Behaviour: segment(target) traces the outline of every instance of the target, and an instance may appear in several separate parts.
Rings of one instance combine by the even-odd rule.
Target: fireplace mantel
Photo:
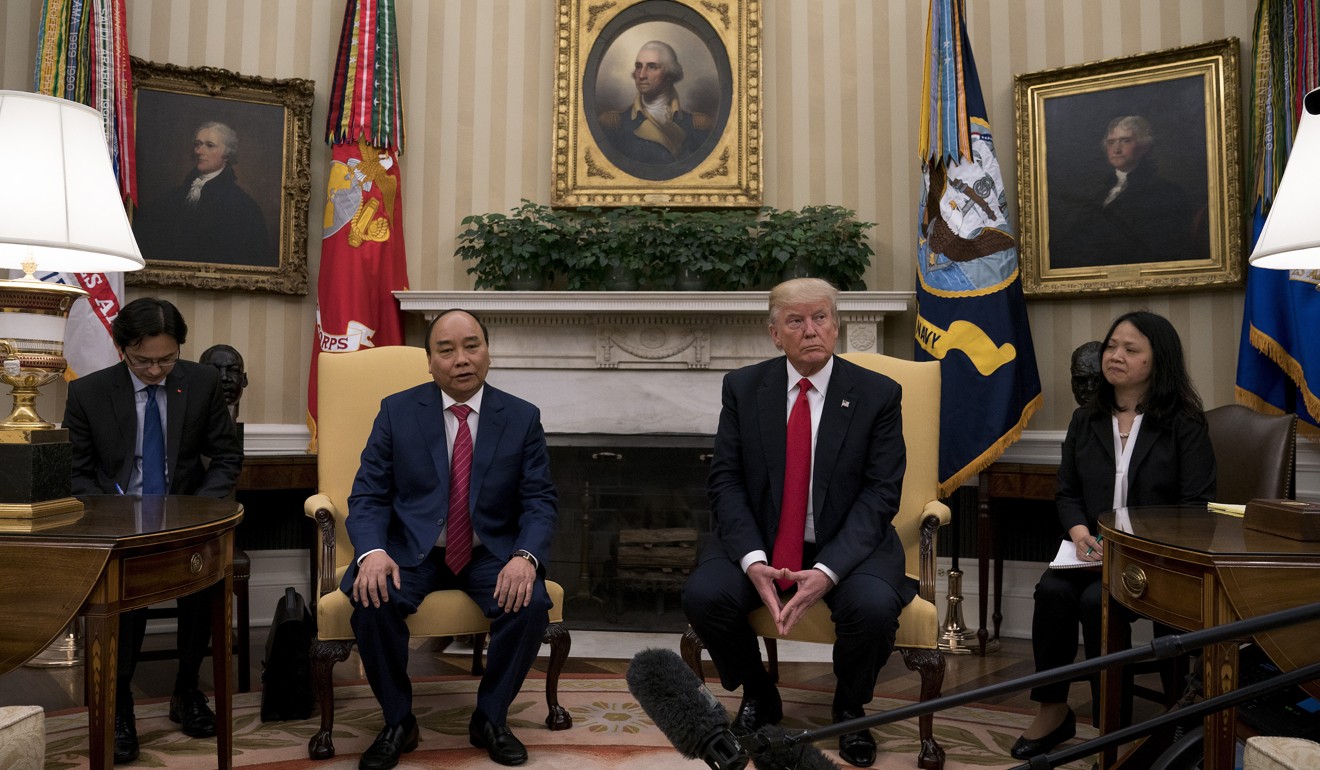
[[[553,434],[713,433],[718,411],[721,373],[778,355],[766,330],[768,292],[395,291],[402,309],[431,318],[444,309],[461,308],[477,313],[489,329],[492,355],[491,383],[536,402],[542,409],[546,430]],[[908,311],[914,292],[859,291],[840,294],[840,351],[883,352],[884,319]]]
[[[776,354],[765,331],[768,292],[556,291],[395,291],[403,310],[422,314],[428,320],[441,310],[460,307],[479,314],[492,332],[492,346],[506,368],[703,368],[732,369]],[[886,317],[907,312],[914,292],[859,291],[840,294],[841,342],[844,351],[883,352],[883,324]],[[500,348],[495,344],[513,342],[506,337],[531,335],[514,349]],[[580,344],[586,337],[599,351],[585,357]]]

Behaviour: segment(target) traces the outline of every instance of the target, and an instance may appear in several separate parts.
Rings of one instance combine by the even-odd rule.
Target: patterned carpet
[[[700,770],[704,763],[685,760],[674,750],[633,699],[622,679],[566,675],[560,682],[560,702],[573,714],[574,728],[554,733],[545,728],[544,679],[530,679],[510,712],[510,726],[530,750],[529,768],[536,770]],[[306,742],[319,726],[319,719],[261,723],[259,715],[260,693],[239,694],[235,700],[235,767],[256,770],[346,770],[357,767],[358,757],[381,727],[379,708],[365,685],[355,684],[336,687],[337,711],[334,740],[338,755],[330,761],[312,762],[306,758]],[[476,680],[467,677],[416,682],[415,710],[421,729],[421,746],[399,763],[402,770],[439,767],[462,769],[495,767],[484,752],[468,745],[466,728],[475,699]],[[1019,763],[1008,756],[1008,749],[1030,718],[1017,710],[965,706],[936,715],[935,734],[947,753],[946,770],[1013,767]],[[137,711],[142,757],[128,768],[164,768],[192,770],[215,767],[215,740],[189,740],[167,719],[168,700],[138,704]],[[86,714],[82,710],[47,716],[47,770],[86,769]],[[875,730],[882,753],[875,766],[881,770],[916,768],[917,727],[915,720],[887,725]],[[828,721],[831,693],[783,686],[786,729],[811,729]],[[877,697],[867,708],[868,713],[904,705],[905,701]],[[821,744],[831,758],[838,762],[833,739]],[[1079,738],[1094,737],[1095,730],[1079,724]],[[1070,770],[1089,770],[1090,761],[1065,765]],[[720,697],[727,709],[737,708],[736,697]]]

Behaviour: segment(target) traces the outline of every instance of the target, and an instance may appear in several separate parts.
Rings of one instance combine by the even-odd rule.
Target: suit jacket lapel
[[[182,367],[176,366],[161,385],[166,398],[166,432],[166,455],[169,472],[167,489],[172,492],[178,476],[178,463],[181,449],[187,402],[190,397],[189,383]]]
[[[1131,477],[1144,461],[1160,435],[1161,431],[1154,423],[1143,418],[1142,426],[1138,432],[1129,463],[1129,476]]]
[[[485,476],[492,464],[496,453],[496,446],[500,443],[507,421],[502,395],[499,391],[487,385],[482,398],[482,410],[479,416],[478,430],[473,449],[471,492],[469,497],[471,510],[475,510],[484,481]]]
[[[127,459],[119,465],[119,472],[115,480],[120,490],[127,491],[130,483],[132,471],[135,465],[137,441],[137,421],[136,398],[133,384],[126,365],[121,362],[117,373],[112,382],[112,390],[110,395],[111,417],[122,443],[121,456]]]
[[[769,366],[769,370],[757,394],[757,409],[762,439],[762,450],[767,470],[774,515],[778,515],[782,505],[787,433],[787,372],[785,359],[781,357]]]
[[[1114,454],[1113,439],[1112,419],[1107,416],[1096,414],[1090,418],[1090,427],[1097,440],[1097,443],[1109,461],[1109,467],[1114,468],[1117,459]]]
[[[421,432],[423,440],[429,451],[440,482],[440,488],[444,498],[448,499],[449,471],[448,449],[446,441],[443,403],[439,386],[435,385],[424,389],[416,404],[416,413],[415,418]]]
[[[841,360],[836,358],[824,402],[820,423],[816,431],[816,449],[813,458],[812,510],[818,524],[824,509],[824,502],[841,448],[854,410],[853,406],[861,396],[856,390],[856,383],[851,373]]]

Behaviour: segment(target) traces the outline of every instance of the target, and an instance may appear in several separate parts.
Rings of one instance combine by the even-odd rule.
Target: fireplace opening
[[[559,498],[559,520],[547,574],[565,588],[565,620],[571,628],[681,633],[687,626],[679,602],[680,590],[712,528],[706,485],[713,437],[687,434],[617,435],[549,435],[550,467]]]

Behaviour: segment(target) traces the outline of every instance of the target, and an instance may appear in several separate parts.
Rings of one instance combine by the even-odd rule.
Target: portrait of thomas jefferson
[[[1210,206],[1206,132],[1195,127],[1205,126],[1206,106],[1201,76],[1189,76],[1049,99],[1045,108],[1045,135],[1047,143],[1048,263],[1054,269],[1208,260],[1210,256]]]

